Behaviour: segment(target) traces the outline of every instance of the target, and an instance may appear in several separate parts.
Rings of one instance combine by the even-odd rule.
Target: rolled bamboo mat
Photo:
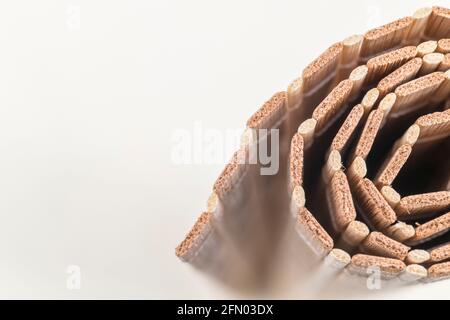
[[[450,277],[450,59],[450,9],[435,7],[418,9],[412,16],[399,19],[361,35],[354,35],[332,45],[304,69],[300,77],[292,82],[285,91],[274,94],[249,120],[240,147],[215,183],[205,211],[176,250],[176,254],[180,259],[234,287],[245,288],[274,288],[285,282],[314,287],[318,281],[328,281],[343,274],[369,277],[375,269],[382,279],[402,284],[418,281],[434,281]],[[279,164],[274,175],[262,161],[253,161],[253,150],[267,146],[279,156]]]

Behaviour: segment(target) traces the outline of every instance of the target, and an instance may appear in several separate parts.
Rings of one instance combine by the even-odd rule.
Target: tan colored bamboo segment
[[[441,191],[437,192],[427,193],[421,194],[408,196],[401,199],[399,203],[395,208],[395,210],[399,219],[416,219],[421,216],[425,216],[429,214],[436,213],[450,208],[450,191]]]
[[[432,239],[446,232],[450,229],[450,212],[449,212],[439,217],[429,221],[421,225],[416,228],[416,235],[412,238],[407,241],[412,245],[423,243]]]
[[[188,261],[195,256],[195,252],[201,245],[211,231],[212,229],[212,214],[207,212],[203,212],[200,216],[190,231],[185,238],[179,245],[176,249],[175,253],[181,260]]]
[[[448,243],[432,249],[431,249],[429,253],[430,257],[430,261],[434,263],[439,262],[445,261],[450,259],[450,243]]]
[[[304,70],[302,74],[303,82],[303,93],[308,94],[319,86],[328,78],[331,73],[333,75],[339,64],[343,50],[343,43],[336,43],[330,47],[317,58],[307,66]]]
[[[274,94],[268,101],[266,101],[260,109],[253,114],[247,122],[247,127],[255,129],[266,128],[271,128],[274,123],[280,120],[286,111],[286,97],[287,95],[285,91]]]
[[[365,253],[381,256],[389,258],[393,258],[401,260],[405,259],[410,249],[411,248],[401,243],[390,238],[380,232],[371,232],[367,238],[362,242],[361,247]]]
[[[348,225],[348,224],[356,219],[356,212],[347,178],[344,172],[340,170],[334,174],[328,186],[328,198],[330,202],[331,206],[332,220],[335,228],[338,232],[342,232]]]
[[[429,17],[430,17],[432,12],[432,8],[427,7],[421,8],[414,12],[412,16],[413,21],[408,32],[404,42],[406,45],[414,44],[421,40],[425,31],[428,21]]]
[[[335,115],[339,113],[346,103],[351,93],[353,82],[347,79],[340,82],[314,110],[312,116],[317,122],[316,130],[316,134],[320,134],[320,133],[325,127],[331,123]]]
[[[391,225],[396,222],[396,215],[395,213],[373,183],[373,182],[366,178],[365,178],[355,185],[355,192],[353,193],[358,200],[358,203],[361,208],[366,216],[375,227],[379,230],[383,230],[387,228]]]
[[[440,39],[438,42],[437,48],[437,52],[439,52],[445,54],[450,53],[450,39],[448,38],[446,39]]]
[[[402,273],[407,266],[401,260],[370,255],[362,254],[357,254],[352,257],[352,261],[348,267],[350,272],[368,276],[372,268],[374,272],[375,268],[381,271],[381,275],[388,278],[395,277]]]
[[[430,16],[428,21],[426,30],[425,35],[430,38],[437,39],[450,38],[450,9],[445,8],[436,6],[432,8],[432,12]]]
[[[384,78],[378,83],[377,88],[380,92],[380,96],[384,97],[387,94],[394,91],[398,86],[403,84],[415,78],[422,66],[422,58],[414,58],[403,65],[388,75]]]
[[[360,55],[363,59],[367,58],[391,48],[398,46],[403,40],[406,36],[413,22],[413,18],[409,17],[405,17],[366,32],[362,46]]]
[[[306,208],[302,208],[298,211],[296,228],[299,234],[314,252],[318,255],[322,256],[326,256],[333,248],[334,244],[333,240],[330,236],[320,224]]]
[[[386,160],[380,169],[375,179],[375,184],[380,188],[383,186],[387,186],[391,185],[401,170],[408,159],[412,151],[412,146],[408,144],[404,144],[397,148]]]
[[[355,131],[364,115],[364,108],[360,103],[354,107],[352,109],[349,113],[344,122],[339,129],[338,133],[334,137],[331,144],[331,150],[336,150],[342,153],[347,145],[348,146],[352,136],[355,132]]]

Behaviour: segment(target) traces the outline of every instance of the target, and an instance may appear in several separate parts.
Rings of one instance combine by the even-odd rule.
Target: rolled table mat
[[[377,267],[384,279],[398,278],[403,282],[422,280],[433,281],[450,277],[450,215],[449,166],[450,142],[450,73],[449,69],[450,37],[450,10],[444,7],[421,8],[412,15],[369,31],[363,35],[355,35],[331,46],[303,70],[302,75],[288,86],[287,90],[275,94],[249,119],[240,146],[215,183],[205,211],[176,250],[176,255],[183,260],[232,286],[243,288],[277,286],[277,282],[304,281],[312,271],[327,266],[333,278],[341,272],[369,276],[371,268]],[[275,175],[262,161],[253,161],[254,150],[268,145],[272,154],[279,154]]]

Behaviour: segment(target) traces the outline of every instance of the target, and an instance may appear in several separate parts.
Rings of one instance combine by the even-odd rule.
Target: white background
[[[73,0],[31,1],[2,1],[0,8],[0,298],[219,298],[240,296],[224,289],[177,260],[173,251],[203,209],[213,183],[223,165],[175,165],[171,157],[172,136],[177,129],[193,130],[194,124],[199,121],[203,127],[222,130],[243,128],[248,117],[275,91],[284,90],[309,62],[332,43],[403,16],[410,15],[418,8],[434,4],[450,5],[450,1],[223,1]],[[449,298],[450,281],[379,292],[360,290],[353,292],[333,287],[326,297],[351,298]],[[68,290],[66,286],[68,265],[78,265],[81,269],[81,290]]]

